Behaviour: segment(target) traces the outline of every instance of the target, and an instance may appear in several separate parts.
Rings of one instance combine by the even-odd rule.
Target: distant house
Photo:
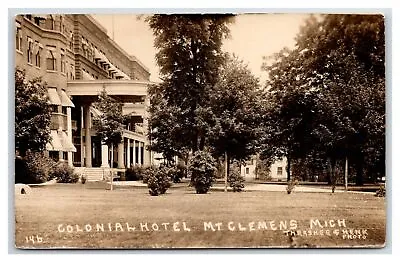
[[[269,174],[271,181],[287,181],[287,176],[286,169],[287,163],[286,158],[281,159],[283,160],[278,160],[273,163],[270,168],[270,172]],[[246,164],[241,166],[241,175],[247,180],[265,180],[265,178],[259,177],[258,178],[255,171],[256,167],[256,158],[255,156],[250,159],[251,160],[246,161]]]

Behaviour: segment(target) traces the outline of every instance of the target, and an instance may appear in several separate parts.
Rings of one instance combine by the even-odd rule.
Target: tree
[[[283,135],[279,140],[276,135],[271,135],[277,146],[280,141],[291,141],[281,146],[289,151],[288,155],[297,158],[309,155],[316,155],[324,157],[331,165],[330,169],[335,170],[336,162],[340,159],[348,158],[357,171],[357,184],[363,184],[364,169],[384,174],[385,134],[385,105],[384,96],[385,92],[384,39],[384,21],[382,15],[324,15],[319,18],[313,16],[308,19],[296,39],[297,43],[296,48],[292,50],[287,49],[278,54],[274,63],[265,67],[269,72],[270,101],[277,107],[275,111],[271,111],[270,117],[275,118],[279,133]],[[283,121],[289,126],[286,135],[282,127]],[[287,116],[282,119],[282,114]]]
[[[162,106],[163,113],[155,114],[150,122],[150,132],[152,139],[152,148],[160,151],[167,155],[181,151],[191,150],[193,152],[204,149],[207,135],[209,131],[206,119],[203,118],[208,110],[208,104],[212,89],[217,82],[219,69],[223,62],[223,54],[221,50],[222,40],[228,36],[229,30],[227,26],[232,20],[232,15],[221,15],[209,14],[203,15],[198,14],[194,15],[155,15],[145,18],[153,32],[155,37],[154,45],[158,49],[156,60],[162,76],[162,82],[157,89],[160,94],[158,98],[153,97],[153,101],[157,100],[159,103],[153,108]],[[167,121],[172,127],[170,128],[160,122]]]
[[[180,137],[181,128],[178,122],[177,115],[179,115],[180,107],[168,105],[167,101],[164,97],[159,85],[150,85],[148,90],[150,101],[148,125],[149,129],[148,136],[151,143],[149,149],[153,151],[162,153],[165,160],[170,163],[174,161],[174,157],[178,156],[183,159],[187,158],[186,153],[190,150],[185,143],[186,141]]]
[[[210,128],[208,142],[217,157],[222,157],[226,152],[228,167],[230,160],[237,160],[241,162],[257,152],[257,143],[261,132],[260,123],[263,113],[263,108],[259,99],[260,95],[258,78],[254,77],[246,65],[235,56],[226,55],[226,60],[220,71],[219,79],[212,91],[210,102],[210,107],[208,115],[203,119],[208,119]]]
[[[101,138],[102,143],[110,147],[111,147],[111,168],[113,168],[114,151],[113,148],[121,143],[123,131],[125,127],[124,123],[126,122],[127,118],[122,113],[122,104],[109,96],[104,88],[98,97],[98,101],[94,103],[94,107],[100,111],[101,115],[94,117],[94,126],[96,130],[97,135]],[[112,170],[111,183],[111,191],[112,189],[113,171]]]
[[[48,102],[47,89],[39,77],[31,80],[27,80],[24,71],[17,68],[15,72],[15,147],[23,158],[28,151],[37,152],[41,152],[45,150],[47,143],[51,141],[50,133],[51,113],[51,109]]]

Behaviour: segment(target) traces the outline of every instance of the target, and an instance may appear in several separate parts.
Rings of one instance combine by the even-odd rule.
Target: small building
[[[256,160],[257,162],[256,156],[253,156],[250,160],[246,161],[245,165],[241,165],[241,175],[247,180],[259,180],[280,181],[287,181],[287,175],[286,170],[287,162],[285,158],[281,159],[283,160],[278,160],[272,163],[269,170],[268,177],[261,177],[260,174],[256,174]]]

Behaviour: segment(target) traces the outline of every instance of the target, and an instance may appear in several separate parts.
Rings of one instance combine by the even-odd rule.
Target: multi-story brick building
[[[152,163],[152,153],[146,150],[147,141],[145,132],[147,129],[146,125],[147,87],[150,75],[149,70],[135,57],[128,54],[109,37],[106,30],[89,15],[73,14],[52,14],[41,15],[28,14],[15,16],[15,66],[25,70],[27,78],[42,77],[43,81],[47,83],[49,99],[52,109],[51,136],[53,141],[46,146],[48,154],[55,159],[67,161],[69,165],[77,167],[84,167],[87,173],[94,168],[106,168],[110,166],[110,148],[102,144],[93,127],[93,117],[100,113],[92,105],[97,99],[99,93],[105,88],[107,93],[124,104],[123,109],[124,114],[128,114],[130,119],[123,134],[123,141],[114,152],[115,158],[118,168],[124,168],[135,164],[148,165]]]

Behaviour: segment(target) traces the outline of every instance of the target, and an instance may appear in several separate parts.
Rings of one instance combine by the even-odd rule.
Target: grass
[[[344,193],[309,193],[295,192],[289,195],[285,192],[244,192],[240,193],[212,191],[205,195],[194,194],[194,190],[182,183],[170,189],[165,195],[153,197],[148,194],[147,188],[117,188],[113,191],[106,190],[103,183],[89,183],[85,184],[59,184],[43,187],[32,188],[32,193],[25,195],[15,195],[16,247],[29,248],[137,248],[234,247],[384,247],[386,218],[385,213],[385,199],[366,194]],[[319,219],[323,227],[325,220],[333,220],[334,227],[324,227],[323,235],[304,236],[310,228],[310,219]],[[366,239],[343,239],[343,229],[367,229]],[[279,230],[279,223],[289,225],[291,220],[295,220],[300,235],[293,236],[284,233],[284,228]],[[41,243],[29,241],[30,236],[38,236],[42,239]],[[215,230],[204,229],[204,223],[212,222]],[[105,232],[93,230],[97,224],[103,224]],[[256,227],[261,220],[267,223],[267,229]],[[137,227],[135,231],[127,232],[126,224]],[[344,219],[346,227],[339,227],[337,220]],[[140,231],[140,223],[147,224],[148,230]],[[156,232],[150,228],[154,222],[160,229]],[[73,233],[66,232],[68,224],[73,227]],[[311,234],[320,234],[320,228],[312,230]],[[270,221],[277,226],[278,230],[272,230]],[[86,225],[94,228],[88,232],[84,231]],[[181,231],[174,231],[173,222],[179,222],[175,227]],[[184,231],[183,221],[191,231]],[[116,227],[116,223],[120,223],[124,231]],[[332,233],[336,228],[339,233],[338,237]],[[239,223],[246,231],[239,230]],[[216,223],[221,223],[219,232]],[[228,225],[236,227],[230,231]],[[83,231],[77,232],[76,225]],[[325,234],[326,230],[330,231],[330,236]],[[255,230],[249,231],[254,224]],[[111,223],[111,232],[107,227]]]

